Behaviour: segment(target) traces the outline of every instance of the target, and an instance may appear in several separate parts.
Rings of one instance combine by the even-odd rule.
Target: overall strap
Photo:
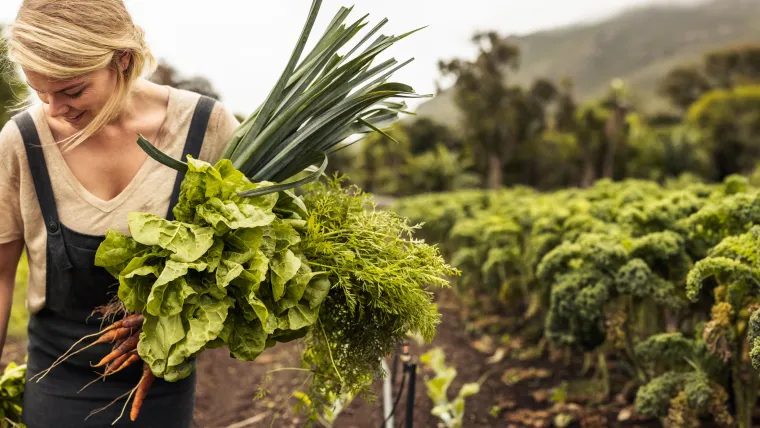
[[[30,112],[25,112],[13,118],[21,133],[38,200],[47,230],[48,247],[55,266],[60,270],[66,270],[72,267],[66,249],[62,233],[52,186],[38,132]]]
[[[201,96],[196,106],[191,122],[182,155],[180,160],[186,162],[188,154],[194,158],[198,159],[208,125],[209,119],[215,104],[215,99],[205,96]],[[173,208],[177,204],[180,194],[181,184],[185,176],[184,172],[178,171],[170,201],[166,219],[170,221],[174,220]]]

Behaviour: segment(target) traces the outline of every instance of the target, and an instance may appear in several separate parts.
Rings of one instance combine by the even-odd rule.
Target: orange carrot
[[[148,364],[144,364],[142,377],[138,385],[134,400],[131,408],[130,417],[131,421],[135,421],[138,416],[147,393],[155,378]]]
[[[116,341],[125,339],[129,337],[136,331],[132,328],[124,327],[113,330],[107,332],[100,337],[95,343],[111,343]]]
[[[125,353],[117,358],[112,362],[108,365],[104,373],[104,374],[108,374],[112,372],[122,365],[130,356],[130,353]]]
[[[81,348],[76,351],[72,352],[69,350],[60,357],[48,368],[38,373],[30,379],[34,379],[38,377],[37,382],[38,382],[48,374],[53,368],[62,363],[69,358],[95,345],[112,342],[128,337],[137,335],[138,339],[135,339],[135,343],[131,349],[135,347],[139,339],[139,333],[133,333],[134,329],[123,327],[125,328],[106,329],[102,335],[96,340],[88,345]],[[120,354],[126,352],[126,351],[118,353]]]
[[[100,367],[113,361],[117,358],[126,353],[136,348],[139,341],[140,332],[138,331],[133,334],[118,347],[114,350],[105,356],[98,364],[92,367]]]
[[[108,367],[105,372],[79,390],[80,393],[85,389],[95,383],[126,368],[134,363],[140,359],[140,357],[136,349],[130,352],[125,354],[118,358],[112,363]]]
[[[143,315],[139,314],[133,314],[122,320],[122,327],[132,328],[141,327],[144,320]]]
[[[114,344],[112,348],[112,350],[115,350],[125,342],[128,337],[125,337],[114,342]]]
[[[142,325],[144,319],[143,315],[137,313],[128,316],[122,319],[115,322],[101,331],[105,332],[121,328],[134,328]]]
[[[117,372],[126,368],[136,362],[140,360],[140,355],[135,351],[134,350],[134,354],[130,355],[129,359],[125,362],[116,370],[113,373]]]
[[[123,337],[115,341],[113,347],[112,346],[112,351],[114,351],[122,345],[128,338],[130,336],[134,333],[141,331],[138,329],[137,331],[131,330],[129,332],[130,334]],[[123,327],[124,329],[129,328],[127,327]]]
[[[82,337],[57,359],[50,368],[54,367],[71,355],[70,353],[78,344],[87,339],[97,336],[101,336],[100,340],[95,343],[104,343],[103,335],[114,330],[124,327],[134,328],[140,326],[145,318],[140,314],[135,313],[135,314],[130,315],[123,319],[118,321],[99,331]],[[109,339],[105,341],[111,341],[114,339]]]
[[[118,358],[112,363],[108,367],[108,368],[105,372],[106,375],[116,373],[128,367],[141,358],[135,349]]]

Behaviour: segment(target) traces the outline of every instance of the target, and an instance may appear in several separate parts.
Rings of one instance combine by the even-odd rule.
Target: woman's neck
[[[155,84],[146,80],[141,79],[136,81],[126,102],[123,110],[108,126],[122,130],[137,129],[141,128],[140,124],[144,116],[148,113],[165,108],[168,101],[168,91],[166,87]]]
[[[154,138],[158,128],[156,124],[163,123],[168,105],[169,91],[167,87],[156,84],[140,78],[134,85],[122,111],[112,120],[87,140],[95,140],[105,145],[112,141],[119,140],[118,136],[143,134],[147,139]],[[75,134],[78,130],[63,122],[57,121],[56,126],[50,128],[57,142],[64,140]]]

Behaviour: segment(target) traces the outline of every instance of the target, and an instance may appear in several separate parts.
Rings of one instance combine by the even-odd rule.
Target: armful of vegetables
[[[382,375],[381,360],[411,330],[431,341],[440,317],[426,285],[447,286],[446,276],[459,273],[444,262],[437,249],[413,238],[414,228],[393,213],[376,210],[358,188],[344,189],[338,180],[313,184],[304,197],[288,190],[317,180],[324,171],[329,154],[347,146],[349,137],[366,134],[393,122],[406,105],[389,99],[418,97],[409,86],[386,81],[400,67],[393,58],[373,67],[374,58],[404,36],[379,36],[362,51],[358,50],[387,22],[380,22],[345,55],[336,53],[365,26],[364,17],[349,25],[343,23],[351,9],[341,8],[311,52],[300,58],[322,1],[314,0],[307,22],[286,68],[264,104],[246,119],[229,142],[222,159],[212,164],[188,157],[187,162],[170,158],[141,137],[137,143],[157,161],[185,173],[173,222],[148,213],[128,214],[129,236],[110,230],[97,252],[95,262],[119,279],[118,299],[113,305],[130,315],[98,334],[97,342],[114,342],[114,350],[99,363],[106,377],[141,359],[144,366],[143,377],[135,388],[131,419],[135,421],[148,389],[156,376],[172,383],[192,374],[194,358],[205,349],[228,347],[231,357],[249,362],[277,343],[303,338],[307,344],[302,363],[313,372],[310,394],[314,410],[322,407],[330,394],[362,391]],[[307,177],[282,183],[304,172],[312,172]]]

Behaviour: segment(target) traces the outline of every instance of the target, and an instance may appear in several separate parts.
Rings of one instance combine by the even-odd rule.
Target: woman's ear
[[[123,72],[127,70],[131,62],[131,53],[129,52],[124,52],[119,59],[118,63],[119,65],[119,70]]]

